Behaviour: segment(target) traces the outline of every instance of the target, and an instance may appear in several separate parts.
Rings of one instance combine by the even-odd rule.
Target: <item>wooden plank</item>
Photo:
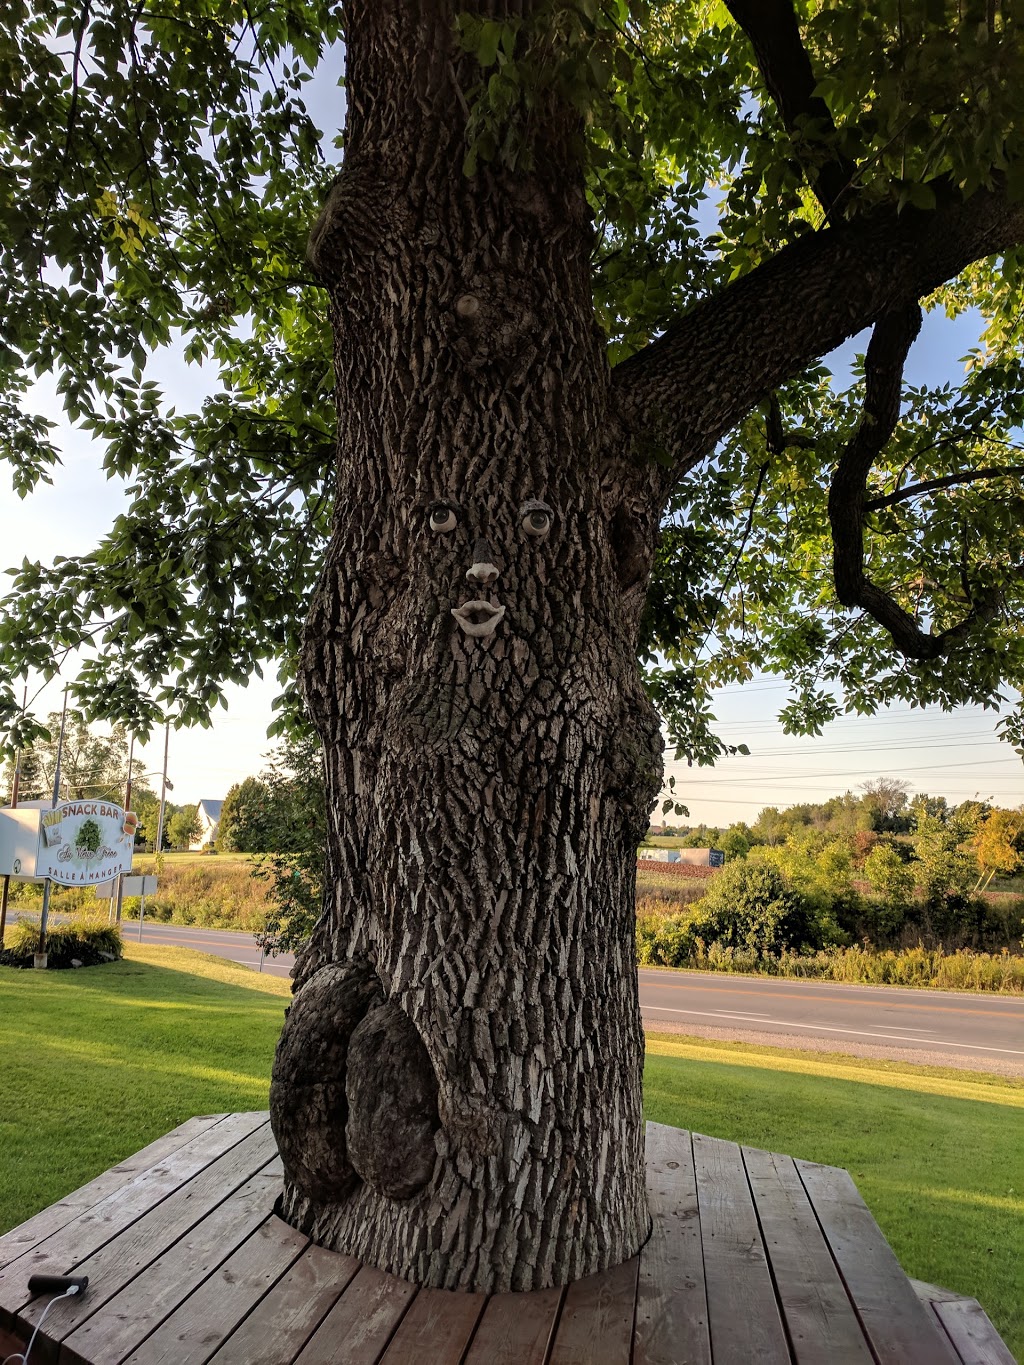
[[[131,1181],[141,1172],[157,1164],[199,1135],[223,1121],[228,1115],[218,1114],[192,1118],[78,1189],[38,1213],[31,1218],[0,1236],[0,1269],[64,1226],[73,1219]]]
[[[693,1146],[701,1226],[712,1353],[715,1362],[756,1362],[760,1365],[789,1365],[791,1358],[739,1148],[736,1144],[693,1134]]]
[[[35,1272],[65,1274],[106,1244],[248,1136],[268,1124],[267,1114],[233,1114],[117,1189],[0,1271],[0,1323],[9,1322],[28,1301],[27,1279]]]
[[[281,1170],[276,1162],[254,1176],[211,1213],[65,1339],[60,1355],[61,1365],[93,1365],[97,1362],[118,1362],[124,1360],[182,1304],[270,1215],[281,1187]]]
[[[511,1292],[494,1295],[489,1298],[463,1365],[545,1365],[556,1329],[565,1292],[562,1288],[528,1292]]]
[[[277,1148],[268,1123],[236,1145],[93,1254],[74,1264],[75,1273],[89,1275],[90,1285],[87,1294],[56,1305],[48,1314],[45,1331],[50,1340],[62,1341],[141,1272],[275,1157]],[[45,1308],[46,1300],[41,1298],[25,1305],[18,1315],[22,1324],[35,1325]]]
[[[450,1291],[421,1287],[381,1359],[388,1365],[422,1365],[428,1361],[433,1365],[459,1365],[476,1327],[487,1299],[485,1294]]]
[[[972,1299],[959,1299],[955,1301],[941,1301],[933,1304],[933,1309],[963,1365],[1015,1365],[1013,1357],[979,1303]]]
[[[295,1365],[375,1365],[417,1292],[415,1285],[370,1267],[363,1267],[357,1273],[316,1332],[295,1360]]]
[[[890,1247],[845,1170],[797,1160],[795,1164],[844,1281],[880,1365],[960,1365],[948,1341],[936,1321],[920,1301]]]
[[[909,1278],[909,1282],[920,1300],[929,1308],[933,1302],[960,1301],[967,1297],[934,1285],[911,1278]]]
[[[633,1356],[634,1365],[710,1365],[711,1355],[698,1202],[691,1136],[687,1131],[649,1122],[646,1127],[646,1183],[653,1224],[652,1235],[640,1255]]]
[[[791,1157],[743,1147],[742,1153],[765,1247],[790,1340],[793,1356],[798,1365],[874,1365],[870,1349]]]
[[[306,1250],[216,1353],[210,1365],[286,1365],[296,1357],[360,1268],[360,1263],[354,1258],[311,1245]]]
[[[275,1217],[270,1217],[149,1337],[128,1358],[128,1365],[204,1365],[287,1270],[309,1244],[305,1236]]]
[[[567,1287],[550,1357],[550,1365],[630,1365],[636,1298],[639,1257],[635,1256],[621,1265],[574,1282]]]

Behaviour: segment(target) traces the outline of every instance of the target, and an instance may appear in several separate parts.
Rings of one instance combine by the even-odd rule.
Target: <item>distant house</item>
[[[708,848],[684,848],[677,849],[641,848],[638,852],[638,859],[646,861],[659,861],[706,867],[721,867],[725,862],[724,854],[719,850]]]
[[[218,833],[223,801],[219,800],[201,800],[198,804],[198,816],[201,828],[201,832],[199,838],[190,844],[190,851],[199,851],[207,845],[215,842]]]

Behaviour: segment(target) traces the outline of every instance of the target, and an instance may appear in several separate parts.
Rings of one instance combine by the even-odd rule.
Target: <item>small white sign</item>
[[[123,879],[123,896],[128,897],[151,896],[156,893],[158,882],[156,876],[130,876]]]
[[[45,813],[36,874],[63,885],[95,885],[114,878],[131,867],[135,831],[125,833],[126,814],[123,808],[108,802],[92,800],[62,802],[53,810]]]

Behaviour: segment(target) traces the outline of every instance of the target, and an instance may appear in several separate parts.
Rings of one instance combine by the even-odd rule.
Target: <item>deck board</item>
[[[693,1142],[703,1246],[712,1354],[714,1360],[756,1361],[760,1365],[790,1365],[791,1357],[738,1144],[693,1134]]]
[[[941,1301],[933,1304],[933,1311],[944,1329],[963,1365],[1016,1365],[1013,1358],[979,1303],[972,1299],[961,1299],[954,1301]]]
[[[144,1342],[127,1357],[126,1365],[205,1365],[227,1332],[232,1334],[310,1244],[305,1236],[274,1218],[268,1218]]]
[[[296,1365],[375,1365],[418,1291],[414,1285],[370,1267],[362,1267],[296,1360]]]
[[[346,1289],[360,1268],[358,1260],[310,1245],[252,1312],[211,1357],[211,1365],[287,1365],[297,1356]]]
[[[841,1274],[880,1365],[960,1365],[950,1343],[918,1297],[846,1170],[797,1160],[796,1165]]]
[[[270,1215],[280,1187],[280,1172],[272,1167],[253,1176],[176,1243],[65,1338],[60,1365],[88,1365],[97,1360],[122,1361],[211,1275]],[[88,1295],[83,1296],[83,1307],[88,1303]]]
[[[682,1360],[688,1365],[711,1365],[711,1348],[707,1310],[702,1241],[691,1133],[651,1122],[647,1127],[647,1185],[653,1224],[651,1237],[641,1256],[633,1348],[633,1365],[673,1365]]]
[[[0,1239],[0,1360],[26,1340],[46,1301],[28,1299],[27,1278],[36,1269],[90,1274],[87,1295],[53,1307],[33,1350],[33,1365],[533,1365],[822,1365],[1012,1365],[1012,1357],[977,1301],[907,1279],[847,1172],[654,1124],[647,1131],[648,1188],[653,1224],[650,1240],[630,1262],[559,1289],[488,1296],[422,1288],[313,1245],[272,1213],[283,1173],[265,1114],[212,1115],[188,1122]]]
[[[565,1291],[560,1288],[527,1293],[513,1292],[494,1295],[489,1298],[463,1365],[546,1365],[560,1314]]]
[[[743,1158],[778,1296],[780,1300],[794,1358],[798,1365],[873,1365],[872,1355],[792,1158],[751,1148],[742,1148]]]
[[[551,1365],[630,1365],[639,1261],[639,1257],[634,1257],[618,1267],[577,1281],[568,1285],[549,1360]]]
[[[36,1272],[66,1274],[116,1238],[252,1132],[267,1126],[267,1114],[235,1114],[199,1135],[100,1200],[7,1265],[0,1273],[0,1322],[10,1321],[30,1300],[26,1281]],[[31,1311],[25,1320],[31,1322]]]
[[[90,1276],[90,1293],[55,1305],[47,1316],[47,1334],[61,1341],[154,1263],[159,1256],[193,1228],[197,1227],[257,1171],[275,1158],[276,1150],[269,1125],[264,1125],[216,1160],[124,1230],[122,1234],[82,1260],[72,1261],[62,1270]],[[46,1301],[29,1302],[26,1288],[26,1304],[19,1315],[26,1324],[34,1326],[44,1309]]]
[[[458,1293],[436,1289],[420,1289],[401,1322],[382,1358],[382,1365],[421,1365],[428,1360],[433,1365],[460,1365],[467,1347],[473,1336],[487,1299],[485,1294]]]

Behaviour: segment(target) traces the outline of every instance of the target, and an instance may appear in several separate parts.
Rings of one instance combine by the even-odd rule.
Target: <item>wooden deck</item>
[[[846,1172],[654,1124],[648,1125],[647,1160],[654,1233],[640,1255],[622,1266],[559,1290],[490,1296],[423,1289],[315,1246],[272,1214],[282,1173],[266,1113],[205,1116],[192,1120],[0,1238],[0,1358],[26,1340],[47,1301],[30,1297],[26,1280],[35,1271],[88,1274],[87,1293],[54,1306],[33,1349],[30,1365],[201,1365],[377,1365],[854,1365],[1013,1365],[1012,1358],[977,1302],[908,1281]]]

